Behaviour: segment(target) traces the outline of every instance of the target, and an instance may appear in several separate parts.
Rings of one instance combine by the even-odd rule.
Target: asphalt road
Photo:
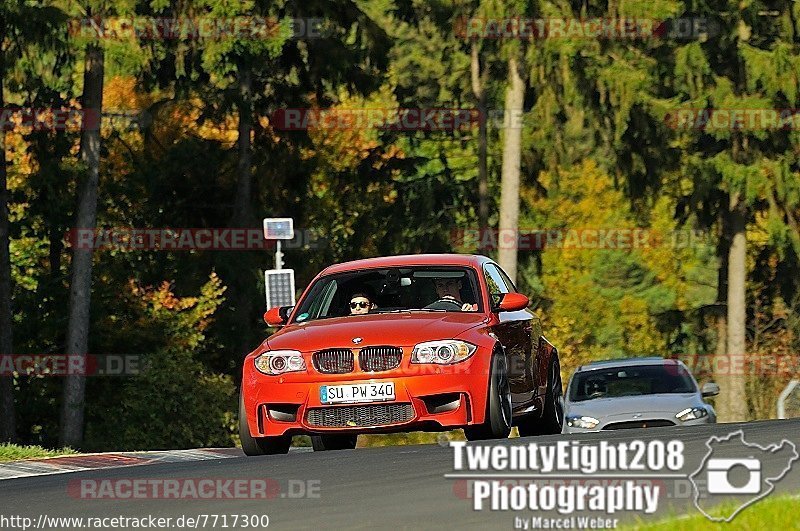
[[[512,511],[474,511],[463,480],[444,478],[453,472],[453,449],[437,445],[371,448],[332,452],[292,452],[288,455],[248,458],[243,456],[218,460],[160,464],[6,480],[0,481],[0,515],[24,515],[38,521],[39,515],[87,517],[140,516],[171,517],[217,515],[217,529],[223,529],[222,515],[227,515],[227,528],[233,528],[233,515],[268,515],[270,529],[429,529],[474,528],[511,529],[516,516],[558,516]],[[532,442],[551,442],[565,439],[627,441],[635,439],[681,439],[685,444],[686,463],[682,471],[689,474],[698,468],[707,452],[706,442],[711,435],[724,435],[741,428],[748,443],[767,445],[789,438],[800,450],[800,419],[683,428],[660,428],[581,435],[510,439],[501,443],[508,445]],[[170,479],[193,480],[203,478],[230,479],[269,479],[270,499],[81,499],[79,483],[83,480],[109,480],[106,484],[120,485],[119,481],[133,478],[157,480]],[[697,512],[684,487],[668,485],[654,518],[669,512]],[[800,490],[800,461],[777,485],[775,492],[797,494]],[[213,522],[208,519],[197,527],[210,529]],[[632,522],[635,515],[618,515],[624,521]],[[304,490],[313,496],[297,498]]]

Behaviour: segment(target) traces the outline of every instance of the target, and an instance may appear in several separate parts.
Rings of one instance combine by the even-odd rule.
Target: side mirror
[[[288,317],[293,307],[291,306],[285,306],[283,307],[275,307],[268,310],[264,315],[264,319],[265,323],[272,327],[278,327],[284,325],[288,321]]]
[[[497,312],[505,312],[518,311],[527,308],[530,302],[528,297],[520,293],[512,293],[505,293],[497,306]]]
[[[279,313],[282,318],[287,322],[291,313],[294,308],[294,306],[284,306],[279,308]]]
[[[718,384],[712,382],[708,382],[702,386],[701,391],[701,395],[704,397],[709,397],[718,395],[720,391],[720,388]]]

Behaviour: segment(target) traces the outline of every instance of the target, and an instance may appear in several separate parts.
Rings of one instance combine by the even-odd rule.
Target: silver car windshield
[[[570,385],[569,400],[575,402],[604,398],[661,394],[693,393],[697,391],[697,387],[689,373],[683,366],[675,364],[665,365],[645,365],[599,368],[576,373]]]

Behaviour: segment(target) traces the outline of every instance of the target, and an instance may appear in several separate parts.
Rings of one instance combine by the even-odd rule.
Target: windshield
[[[601,398],[678,393],[689,393],[697,391],[695,383],[685,368],[680,365],[658,365],[612,367],[576,373],[570,385],[570,400],[575,402]]]
[[[481,312],[483,308],[475,272],[471,269],[463,267],[418,266],[414,267],[390,268],[356,271],[322,277],[314,283],[294,314],[293,322],[297,323],[326,318],[406,311],[464,311]]]

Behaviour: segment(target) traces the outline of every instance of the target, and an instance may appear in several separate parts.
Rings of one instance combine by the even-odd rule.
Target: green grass
[[[17,460],[59,456],[76,454],[77,452],[69,448],[66,448],[54,450],[46,449],[40,446],[22,446],[13,444],[3,443],[0,446],[0,462]]]
[[[800,505],[799,497],[768,497],[750,506],[745,508],[729,523],[717,523],[709,520],[695,509],[689,516],[667,518],[654,523],[646,523],[640,519],[637,524],[621,527],[625,529],[648,531],[690,531],[703,530],[744,531],[785,530],[798,529],[797,509]],[[730,507],[735,508],[737,505],[722,505],[721,508]],[[715,511],[710,514],[728,514]]]

